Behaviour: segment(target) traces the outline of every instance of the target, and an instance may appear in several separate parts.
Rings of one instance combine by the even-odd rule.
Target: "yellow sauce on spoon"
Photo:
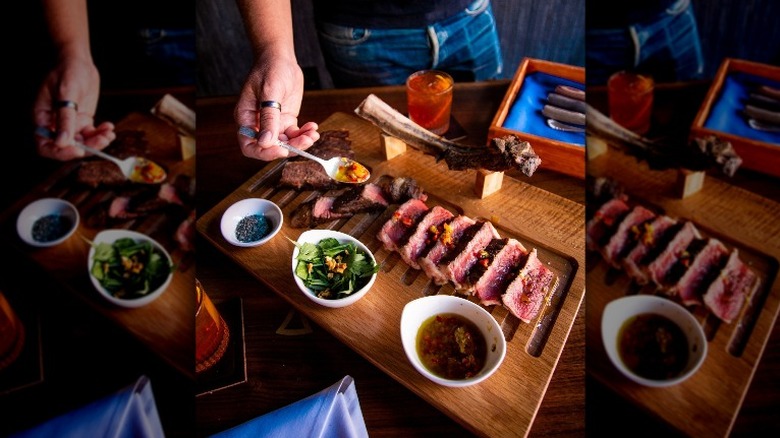
[[[366,167],[356,161],[345,158],[341,158],[342,162],[339,166],[334,179],[341,182],[354,183],[361,183],[367,181],[370,177],[370,172]]]
[[[153,184],[163,182],[166,178],[166,171],[161,166],[154,162],[144,158],[139,158],[136,162],[132,173],[130,177],[131,180],[136,182]]]

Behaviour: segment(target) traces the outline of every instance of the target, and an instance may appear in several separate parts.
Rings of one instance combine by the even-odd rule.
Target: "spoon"
[[[122,173],[128,180],[139,183],[154,184],[160,183],[165,180],[167,176],[165,170],[158,164],[146,158],[142,157],[132,156],[122,160],[96,149],[89,147],[78,141],[74,141],[74,145],[88,153],[113,162],[119,167]],[[54,132],[45,127],[40,126],[36,128],[36,134],[53,140],[56,137]]]
[[[368,169],[358,162],[346,157],[334,157],[326,160],[299,149],[278,139],[275,144],[281,147],[320,164],[324,169],[326,174],[332,179],[340,182],[358,184],[367,181],[370,177],[370,173]],[[250,138],[256,139],[258,134],[253,128],[246,126],[239,127],[239,133]]]

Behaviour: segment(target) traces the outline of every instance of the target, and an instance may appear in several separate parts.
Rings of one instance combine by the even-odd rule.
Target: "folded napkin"
[[[142,375],[135,383],[117,392],[72,411],[58,416],[39,425],[11,436],[11,438],[34,438],[46,437],[69,438],[98,437],[125,438],[163,438],[164,434],[149,379]]]
[[[219,433],[211,436],[215,438],[270,437],[287,438],[293,436],[303,438],[367,438],[368,434],[364,421],[353,379],[348,375],[333,385],[313,395]]]

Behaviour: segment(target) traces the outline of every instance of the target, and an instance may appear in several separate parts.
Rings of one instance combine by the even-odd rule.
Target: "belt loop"
[[[433,26],[428,26],[427,31],[432,48],[432,68],[436,68],[439,62],[439,43],[436,32]]]

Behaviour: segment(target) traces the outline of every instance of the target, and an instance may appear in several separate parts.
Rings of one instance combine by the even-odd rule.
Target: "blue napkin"
[[[542,114],[542,110],[547,101],[548,94],[553,92],[558,85],[567,85],[582,90],[583,84],[541,72],[535,72],[525,75],[523,82],[502,126],[514,130],[576,145],[585,146],[585,133],[561,131],[552,128],[547,125],[547,118]]]
[[[72,411],[58,416],[39,425],[11,436],[11,438],[37,438],[46,437],[69,438],[99,437],[134,438],[163,438],[164,434],[149,379],[142,375],[135,383],[117,392]]]
[[[333,385],[304,399],[238,425],[232,428],[216,434],[211,438],[241,438],[245,437],[266,438],[310,437],[315,438],[369,438],[352,377],[346,376]]]
[[[746,138],[768,143],[780,144],[780,133],[756,130],[750,127],[747,116],[743,115],[743,109],[752,89],[760,84],[780,88],[780,83],[762,77],[741,72],[732,72],[726,76],[718,98],[712,107],[705,123],[704,127]]]

